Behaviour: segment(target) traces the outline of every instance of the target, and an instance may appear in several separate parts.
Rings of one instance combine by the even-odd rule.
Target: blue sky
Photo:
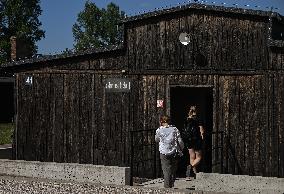
[[[72,49],[73,47],[74,40],[72,32],[72,27],[76,20],[78,13],[84,9],[84,5],[87,0],[41,0],[42,15],[39,18],[42,23],[42,27],[45,31],[45,38],[37,43],[38,47],[38,53],[43,54],[54,54],[59,53],[67,48]],[[153,11],[156,8],[169,7],[173,7],[178,6],[179,3],[184,4],[188,3],[190,1],[170,0],[108,0],[90,0],[93,2],[99,7],[102,8],[111,2],[113,2],[119,6],[121,10],[125,11],[127,15],[136,15],[140,12],[146,11],[147,12]],[[207,0],[205,3],[210,4],[232,7],[237,3],[239,7],[251,9],[269,10],[273,7],[279,9],[272,9],[284,16],[284,0]],[[193,0],[190,2],[194,2]]]

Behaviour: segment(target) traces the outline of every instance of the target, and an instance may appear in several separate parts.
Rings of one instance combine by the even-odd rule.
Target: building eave
[[[90,49],[87,49],[83,51],[69,52],[61,54],[35,57],[21,60],[13,61],[7,63],[1,64],[0,71],[2,67],[2,69],[5,69],[11,67],[17,67],[22,66],[28,64],[34,64],[48,62],[57,60],[68,59],[85,56],[89,55],[98,54],[102,53],[115,51],[119,50],[123,48],[123,45],[121,44],[119,45],[113,45],[106,47]]]
[[[232,14],[253,15],[263,17],[275,17],[280,20],[284,19],[283,18],[279,13],[270,11],[257,10],[240,8],[233,7],[229,7],[210,5],[194,3],[189,3],[191,4],[182,5],[175,7],[159,10],[138,15],[129,17],[124,19],[121,23],[127,23],[142,20],[149,18],[177,12],[195,10],[200,10],[227,13]]]

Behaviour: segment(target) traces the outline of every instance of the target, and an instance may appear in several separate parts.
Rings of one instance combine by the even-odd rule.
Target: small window
[[[277,40],[284,40],[284,17],[281,21],[277,20],[279,19],[273,18],[272,23],[272,39]]]

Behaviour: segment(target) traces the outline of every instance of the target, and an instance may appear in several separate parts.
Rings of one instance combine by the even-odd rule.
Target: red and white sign
[[[157,107],[159,108],[163,108],[164,100],[157,100]]]

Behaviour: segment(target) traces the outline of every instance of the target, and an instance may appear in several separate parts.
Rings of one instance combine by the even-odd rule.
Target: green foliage
[[[10,59],[10,37],[15,36],[19,39],[26,43],[31,54],[35,54],[37,51],[37,47],[35,43],[40,40],[44,37],[44,31],[40,29],[41,23],[38,19],[42,11],[40,7],[40,0],[0,0],[0,59],[0,63],[4,62]]]
[[[12,143],[12,139],[11,137],[13,133],[14,128],[14,124],[12,123],[1,123],[0,126],[0,145],[4,144],[8,144]]]
[[[75,41],[74,45],[76,50],[83,50],[89,48],[96,47],[102,47],[110,45],[115,45],[120,42],[122,29],[117,27],[119,23],[124,17],[125,13],[119,10],[119,7],[113,3],[108,4],[106,9],[100,9],[93,3],[88,0],[85,4],[85,9],[78,14],[77,22],[73,26],[72,30]]]

